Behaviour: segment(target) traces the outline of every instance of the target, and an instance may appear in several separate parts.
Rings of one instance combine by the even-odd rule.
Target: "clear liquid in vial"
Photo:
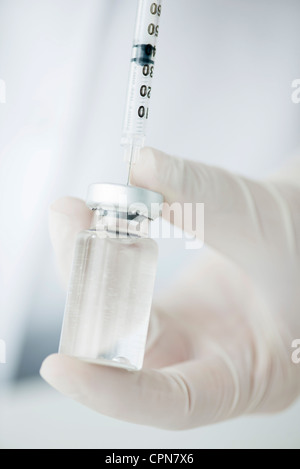
[[[79,234],[76,245],[60,344],[60,353],[80,358],[91,362],[100,363],[131,369],[140,369],[142,366],[146,341],[156,273],[158,250],[156,243],[152,239],[144,238],[110,238],[104,233],[100,235],[92,229]]]

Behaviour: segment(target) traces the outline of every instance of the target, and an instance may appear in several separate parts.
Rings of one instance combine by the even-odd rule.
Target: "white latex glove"
[[[150,149],[144,149],[138,164],[133,168],[132,183],[162,193],[168,203],[205,202],[205,240],[210,249],[199,252],[198,258],[188,270],[180,273],[171,288],[153,307],[144,369],[139,372],[129,372],[119,369],[87,364],[71,358],[55,355],[48,357],[43,364],[40,374],[56,389],[103,414],[136,423],[171,429],[186,429],[208,424],[248,413],[262,413],[279,411],[290,405],[300,394],[300,366],[292,363],[292,342],[300,337],[300,160],[292,168],[266,181],[256,182],[198,163],[177,159]],[[63,278],[68,278],[74,240],[77,232],[90,226],[90,214],[84,203],[76,199],[63,199],[53,205],[50,219],[51,235]]]

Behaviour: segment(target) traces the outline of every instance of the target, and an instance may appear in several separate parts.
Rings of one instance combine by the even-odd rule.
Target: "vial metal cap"
[[[142,215],[152,220],[154,220],[160,216],[161,212],[161,205],[164,200],[161,194],[145,189],[133,186],[113,184],[93,184],[88,188],[87,205],[92,210],[100,209]]]

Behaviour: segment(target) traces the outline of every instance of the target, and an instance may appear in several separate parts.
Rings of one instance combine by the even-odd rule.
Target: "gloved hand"
[[[168,203],[205,202],[205,239],[208,249],[201,250],[193,265],[179,275],[170,288],[153,306],[144,368],[140,373],[84,363],[76,359],[55,355],[48,357],[42,365],[41,375],[56,389],[103,414],[136,423],[170,429],[187,429],[235,417],[242,414],[275,412],[287,408],[300,394],[300,366],[292,362],[292,342],[300,336],[300,160],[290,168],[267,180],[256,182],[199,163],[177,159],[150,149],[144,149],[132,173],[131,183],[162,193]],[[76,199],[62,199],[52,206],[50,221],[51,235],[63,278],[68,278],[73,248],[70,238],[74,240],[77,232],[88,227],[90,223],[90,214],[84,203]]]

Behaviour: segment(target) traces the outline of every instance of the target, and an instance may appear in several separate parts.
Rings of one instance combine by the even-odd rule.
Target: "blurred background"
[[[48,208],[55,199],[67,195],[85,198],[88,185],[94,182],[126,183],[126,171],[120,146],[120,141],[137,0],[0,0],[0,78],[6,85],[6,102],[0,104],[0,339],[6,340],[7,364],[0,364],[0,448],[212,448],[285,447],[300,448],[300,403],[279,416],[247,418],[207,428],[173,434],[108,419],[64,398],[46,385],[39,376],[40,365],[47,355],[57,351],[65,301],[65,292],[59,283],[48,233]],[[300,4],[298,0],[164,0],[147,144],[169,153],[223,167],[248,176],[262,178],[282,165],[300,144],[300,107],[291,102],[292,81],[300,77]],[[183,268],[196,253],[184,249],[183,240],[161,240],[156,291],[162,290],[171,282],[173,273]]]

